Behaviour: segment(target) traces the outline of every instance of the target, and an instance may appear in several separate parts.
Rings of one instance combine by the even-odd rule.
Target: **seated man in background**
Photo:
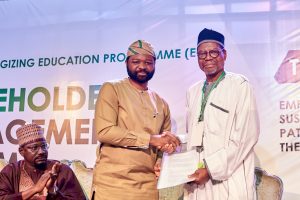
[[[0,172],[0,200],[5,199],[9,200],[28,199],[75,199],[77,200],[86,199],[83,191],[76,177],[73,172],[68,166],[53,160],[48,160],[48,145],[43,134],[41,127],[35,124],[27,124],[16,130],[19,147],[19,152],[25,159],[8,165]]]

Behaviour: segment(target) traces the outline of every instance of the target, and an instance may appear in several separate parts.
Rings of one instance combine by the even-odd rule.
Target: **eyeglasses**
[[[47,144],[40,144],[42,145],[38,145],[26,146],[27,150],[28,149],[33,153],[39,152],[37,151],[41,148],[43,151],[47,151],[48,150],[50,146]]]
[[[202,60],[207,58],[208,53],[209,54],[211,58],[217,58],[224,49],[225,48],[218,50],[213,50],[200,52],[197,54],[199,59],[203,59]]]

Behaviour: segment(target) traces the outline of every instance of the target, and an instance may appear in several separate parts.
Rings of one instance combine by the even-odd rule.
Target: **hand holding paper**
[[[200,168],[196,170],[193,174],[189,175],[189,179],[190,178],[195,180],[192,181],[199,185],[203,185],[204,184],[208,181],[210,177],[209,176],[208,170],[205,168]]]
[[[188,176],[194,173],[197,169],[197,167],[199,155],[196,151],[197,150],[193,150],[188,152],[171,154],[172,155],[165,154],[162,160],[162,164],[157,188],[160,189],[174,186],[189,182],[195,179],[193,178],[188,178]]]

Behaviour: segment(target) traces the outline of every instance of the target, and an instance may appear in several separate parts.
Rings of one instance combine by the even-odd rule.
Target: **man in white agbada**
[[[206,74],[206,80],[198,82],[189,89],[187,93],[187,109],[188,147],[190,149],[196,148],[199,153],[199,165],[197,170],[189,177],[195,180],[185,185],[185,199],[192,200],[251,200],[256,199],[254,165],[254,147],[257,142],[259,134],[259,122],[253,89],[248,81],[244,76],[224,71],[224,63],[227,57],[227,53],[224,47],[224,36],[220,33],[212,30],[204,29],[199,34],[197,47],[198,63],[201,70]]]

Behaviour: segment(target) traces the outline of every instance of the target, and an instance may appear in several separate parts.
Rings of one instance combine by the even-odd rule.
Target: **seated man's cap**
[[[197,47],[201,44],[205,42],[215,42],[219,44],[224,47],[224,35],[218,32],[211,29],[210,30],[205,28],[199,33],[198,38]]]
[[[143,40],[138,40],[134,42],[129,46],[127,53],[127,57],[134,55],[141,54],[146,55],[150,55],[154,57],[154,58],[156,57],[155,54],[154,50],[151,44]]]
[[[40,141],[46,141],[44,137],[42,129],[39,125],[35,124],[25,124],[25,125],[17,129],[16,134],[18,141],[19,146],[21,147],[27,144]]]

